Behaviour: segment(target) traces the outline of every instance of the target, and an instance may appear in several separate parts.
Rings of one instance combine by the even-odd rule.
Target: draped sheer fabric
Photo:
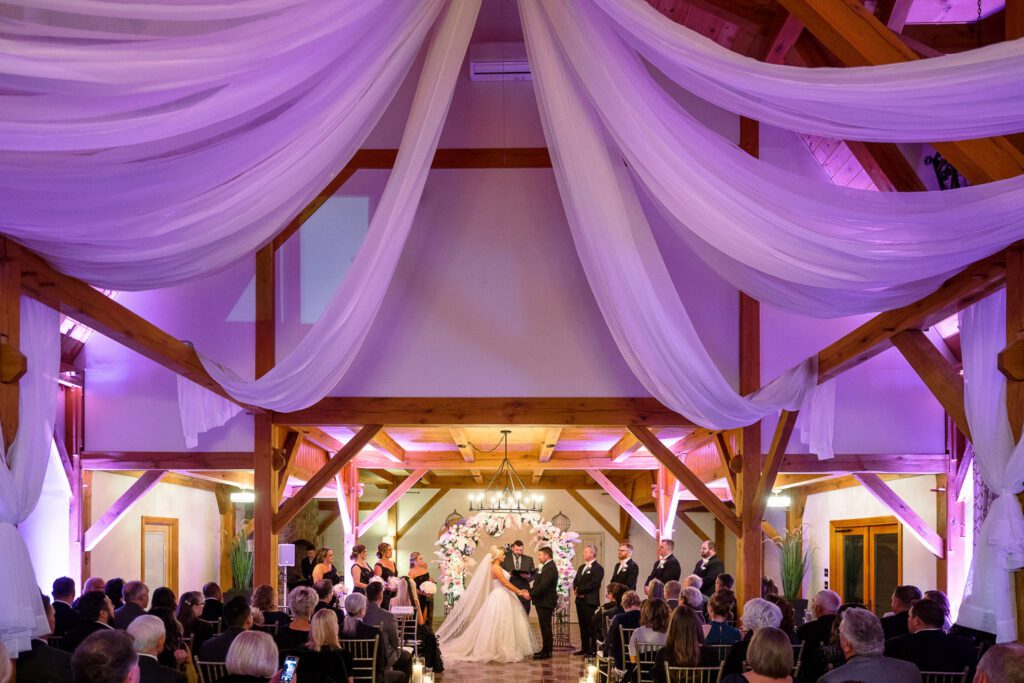
[[[231,419],[243,411],[241,406],[179,375],[177,375],[177,391],[179,411],[186,448],[191,449],[197,447],[199,434],[224,425]]]
[[[736,53],[669,19],[643,0],[563,0],[584,15],[602,14],[643,56],[681,86],[730,111],[786,129],[843,139],[904,142],[928,142],[959,140],[1014,133],[1024,130],[1024,57],[1024,39],[1008,41],[965,52],[910,62],[864,67],[810,69],[765,63]],[[542,3],[549,8],[564,1]]]
[[[12,654],[31,649],[31,638],[49,633],[49,627],[40,601],[35,572],[26,546],[16,527],[29,516],[38,502],[48,464],[56,417],[57,385],[60,357],[59,313],[37,302],[21,297],[20,347],[27,360],[27,372],[19,382],[19,427],[10,448],[0,460],[0,606],[0,639]]]
[[[997,367],[997,356],[1006,343],[1005,330],[1006,291],[1001,290],[960,313],[960,325],[965,391],[965,409],[970,427],[976,462],[985,485],[995,496],[976,541],[971,572],[959,613],[958,624],[996,634],[999,642],[1009,642],[1017,639],[1016,618],[1013,601],[1007,598],[1013,594],[1012,572],[1024,566],[1024,516],[1016,495],[1024,489],[1024,440],[1014,443],[1007,414],[1005,378]]]

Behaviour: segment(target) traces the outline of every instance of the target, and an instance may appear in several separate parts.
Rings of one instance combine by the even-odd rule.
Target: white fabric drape
[[[678,295],[631,184],[626,167],[608,143],[593,108],[584,101],[561,56],[538,3],[522,0],[519,4],[542,119],[558,185],[578,254],[597,303],[624,359],[648,391],[667,406],[706,428],[725,429],[748,425],[782,408],[799,409],[807,391],[817,380],[817,366],[813,360],[800,365],[749,398],[740,397],[720,373],[704,347]]]
[[[232,418],[243,411],[242,407],[177,374],[177,391],[180,417],[186,448],[196,448],[199,434],[224,425]]]
[[[323,314],[294,349],[271,370],[255,381],[246,381],[216,363],[203,359],[205,368],[232,396],[242,402],[284,412],[300,409],[314,403],[335,387],[354,359],[375,317],[392,278],[415,215],[479,10],[481,0],[452,0],[440,21],[429,50],[393,170],[369,226],[363,243],[344,281],[332,298]]]
[[[217,270],[260,247],[307,204],[350,159],[383,114],[411,65],[445,0],[344,0],[328,3],[310,1],[250,4],[250,11],[267,8],[236,25],[232,22],[195,23],[201,28],[183,35],[160,35],[161,23],[124,21],[123,32],[110,34],[108,21],[89,22],[75,13],[69,29],[64,15],[17,21],[0,16],[0,204],[4,207],[0,229],[49,259],[61,270],[98,286],[116,289],[149,289],[180,283]],[[98,3],[94,11],[159,17],[192,11],[193,4],[175,11],[156,4]],[[67,6],[88,13],[79,2]]]
[[[967,139],[1014,133],[1024,128],[1024,40],[1014,40],[951,55],[903,63],[864,67],[810,69],[765,63],[737,54],[661,14],[645,0],[556,0],[573,3],[588,14],[603,11],[635,49],[678,84],[723,108],[782,128],[844,139],[907,142],[930,142]]]
[[[830,459],[834,458],[834,433],[836,388],[834,379],[817,386],[807,396],[798,419],[797,425],[799,429],[801,442],[808,445],[809,452],[817,455],[819,460]]]
[[[636,53],[616,35],[606,18],[587,10],[587,0],[537,3],[536,11],[545,17],[564,57],[630,167],[682,237],[726,279],[761,300],[795,310],[833,316],[880,310],[921,297],[962,267],[995,252],[1024,235],[1024,177],[943,193],[883,193],[855,190],[814,182],[756,159],[699,123],[656,84]]]
[[[1024,517],[1016,495],[1024,489],[1024,440],[1014,444],[1007,415],[1005,378],[997,368],[997,355],[1005,345],[1006,290],[1001,290],[959,314],[965,390],[965,408],[971,431],[976,461],[985,484],[995,496],[977,539],[971,574],[959,612],[958,623],[996,634],[999,642],[1013,641],[1017,638],[1016,619],[1014,609],[1012,571],[1024,567]]]
[[[0,639],[12,654],[31,649],[31,638],[50,632],[42,607],[31,559],[16,526],[28,517],[37,504],[46,471],[56,415],[57,387],[60,353],[59,313],[23,296],[21,300],[20,347],[27,360],[27,371],[19,383],[19,426],[13,443],[0,462],[0,606]]]

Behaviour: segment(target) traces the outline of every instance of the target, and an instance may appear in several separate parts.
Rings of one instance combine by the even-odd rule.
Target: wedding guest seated
[[[76,648],[71,658],[72,682],[77,683],[135,683],[138,679],[138,656],[134,648],[133,640],[127,633],[109,628],[91,634]],[[103,600],[109,604],[109,599],[102,591],[98,591]],[[110,606],[111,614],[114,609]]]
[[[682,604],[693,611],[696,619],[702,626],[705,622],[702,611],[704,604],[704,596],[697,587],[690,586],[683,589],[682,594],[683,600]],[[703,630],[700,634],[703,635]]]
[[[715,584],[715,592],[725,589],[730,591],[734,590],[735,579],[731,574],[723,573],[716,577]]]
[[[923,598],[929,599],[935,601],[943,607],[945,616],[944,619],[943,630],[948,633],[952,627],[952,623],[950,618],[951,612],[951,606],[947,595],[942,591],[933,589],[923,592]]]
[[[667,683],[665,665],[676,667],[718,666],[718,656],[706,648],[702,648],[699,641],[700,628],[691,611],[680,605],[672,612],[669,621],[665,645],[656,655],[653,673],[655,683]]]
[[[620,604],[623,595],[628,589],[624,584],[613,582],[608,584],[606,591],[606,602],[595,612],[593,627],[599,641],[603,643],[607,641],[607,630],[611,620],[623,611]]]
[[[397,628],[394,615],[382,608],[384,593],[384,585],[379,582],[371,582],[366,588],[367,607],[362,621],[367,625],[377,627],[381,632],[381,646],[384,650],[388,668],[403,672],[408,679],[412,674],[412,657],[410,653],[402,649],[400,635]]]
[[[665,601],[670,610],[674,610],[679,605],[682,593],[684,587],[682,583],[673,580],[666,583],[664,589]]]
[[[263,614],[263,624],[281,626],[286,625],[291,621],[291,617],[285,612],[278,609],[276,589],[268,584],[264,584],[257,587],[253,593],[252,598],[252,607],[257,609]]]
[[[114,627],[120,630],[125,630],[134,619],[145,614],[149,604],[149,588],[142,581],[130,581],[125,584],[123,592],[124,605],[115,611]]]
[[[367,603],[366,595],[362,593],[352,593],[346,596],[344,605],[347,615],[344,620],[340,636],[340,640],[372,640],[381,636],[380,630],[361,621],[365,615]],[[386,665],[384,648],[378,645],[377,652],[377,664],[378,676],[377,683],[404,683],[408,680],[404,672],[389,670]]]
[[[344,614],[338,606],[338,601],[333,589],[333,582],[329,579],[323,579],[314,583],[313,588],[317,595],[318,601],[314,608],[314,614],[325,609],[330,609],[336,612],[339,620],[343,620]]]
[[[854,608],[867,609],[871,611],[867,606],[861,603],[844,603],[839,608],[836,619],[833,623],[832,632],[828,643],[822,646],[821,651],[821,658],[824,664],[826,670],[839,667],[847,662],[840,643],[840,635],[839,628],[841,624],[844,613]]]
[[[191,591],[182,594],[179,600],[176,618],[182,626],[182,636],[192,639],[191,651],[197,655],[201,651],[202,645],[214,635],[212,626],[201,619],[204,602],[202,595],[199,591]]]
[[[772,578],[767,576],[763,576],[761,582],[761,590],[762,598],[766,598],[770,595],[778,595],[779,591],[778,586]]]
[[[723,674],[743,673],[743,663],[746,659],[746,655],[750,640],[758,629],[766,627],[778,628],[782,618],[781,610],[775,605],[761,598],[755,598],[748,601],[744,606],[742,616],[743,638],[731,646],[726,658]]]
[[[664,588],[664,584],[658,579],[651,579],[648,583],[645,589],[646,591],[646,599],[665,599]]]
[[[318,597],[314,590],[305,586],[300,586],[291,590],[288,596],[288,605],[291,612],[292,620],[285,626],[279,627],[275,640],[280,650],[291,650],[302,646],[309,638],[311,620],[317,607]]]
[[[174,668],[161,665],[158,660],[158,656],[165,650],[166,634],[165,625],[159,617],[152,615],[142,615],[134,620],[129,626],[126,632],[134,639],[134,646],[139,656],[140,683],[185,683],[186,677]]]
[[[419,654],[424,660],[425,666],[436,672],[444,672],[444,666],[441,653],[434,633],[429,622],[428,612],[419,601],[419,591],[415,590],[412,577],[407,576],[400,579],[398,590],[391,604],[391,608],[412,606],[417,619],[417,637],[420,641]]]
[[[281,659],[291,654],[298,658],[298,665],[295,678],[303,683],[350,683],[354,680],[351,675],[353,661],[350,653],[340,648],[339,639],[339,625],[336,614],[330,610],[324,610],[315,614],[311,622],[310,638],[306,644],[296,650],[280,650]]]
[[[788,634],[778,628],[766,627],[758,630],[751,639],[747,651],[747,664],[751,670],[744,673],[735,673],[724,677],[721,683],[788,683],[792,681],[791,674],[794,664],[793,648]]]
[[[628,643],[628,652],[632,666],[627,667],[627,674],[623,677],[627,680],[631,678],[630,674],[638,664],[639,645],[644,644],[665,646],[670,612],[665,601],[658,599],[646,600],[642,605],[639,626],[632,634]]]
[[[150,601],[150,610],[157,608],[165,608],[169,609],[173,612],[177,606],[177,599],[173,590],[167,586],[162,586],[153,591]]]
[[[709,622],[703,626],[705,645],[732,645],[742,638],[739,629],[729,623],[733,619],[736,600],[731,590],[724,589],[713,594],[707,603]]]
[[[775,594],[769,594],[765,599],[779,607],[782,614],[782,619],[778,628],[785,632],[790,638],[793,644],[800,643],[796,635],[795,610],[792,604],[782,596]]]
[[[104,591],[111,600],[115,610],[119,609],[124,606],[123,593],[125,582],[123,578],[118,577],[107,580],[104,586]]]
[[[75,597],[75,581],[68,577],[60,577],[53,582],[52,586],[53,606],[55,614],[55,626],[53,630],[53,636],[62,637],[78,626],[80,619],[78,612],[72,607]]]
[[[624,659],[620,634],[620,629],[624,628],[633,629],[638,628],[640,623],[641,609],[642,602],[639,595],[634,591],[627,591],[623,596],[621,604],[623,611],[612,620],[608,630],[608,637],[605,643],[605,655],[613,658],[617,669],[624,669]]]
[[[886,641],[885,646],[885,655],[914,663],[922,671],[949,672],[959,672],[975,666],[976,658],[974,646],[968,639],[946,634],[943,630],[945,608],[937,602],[929,599],[921,599],[914,603],[908,613],[908,625],[909,633]]]
[[[800,680],[812,683],[825,673],[827,669],[822,653],[822,648],[829,643],[841,600],[838,594],[830,590],[821,590],[811,599],[810,610],[813,620],[800,626],[797,631],[797,639],[802,645]]]
[[[272,637],[267,633],[251,630],[240,634],[234,639],[224,661],[229,675],[219,678],[216,683],[268,683],[278,671],[279,651]],[[232,601],[224,606],[226,614]],[[301,683],[301,679],[296,675],[295,683]]]
[[[183,627],[176,618],[173,610],[166,607],[155,607],[150,610],[149,615],[159,618],[165,627],[165,648],[158,655],[159,662],[165,667],[178,668],[191,660],[191,651],[183,639]]]
[[[884,632],[879,618],[873,613],[865,609],[851,608],[843,612],[839,627],[840,645],[846,658],[846,663],[827,673],[819,679],[820,683],[845,683],[853,681],[883,681],[887,683],[921,683],[921,676],[917,666],[910,662],[883,656],[885,645]]]
[[[979,661],[973,683],[1024,683],[1024,645],[1017,643],[1004,643],[989,647]]]
[[[699,590],[703,587],[703,579],[699,576],[695,574],[691,574],[683,579],[682,588],[693,587]],[[667,583],[666,586],[667,589]]]
[[[78,611],[81,618],[81,623],[61,640],[61,648],[71,653],[89,636],[98,631],[113,630],[114,610],[109,599],[103,591],[91,591],[80,595]]]
[[[224,662],[232,644],[237,637],[251,628],[252,624],[252,616],[247,600],[242,596],[238,596],[228,601],[223,607],[224,631],[208,640],[203,644],[198,656],[201,662]]]
[[[891,599],[892,612],[883,617],[881,621],[885,640],[909,633],[908,625],[909,611],[914,602],[923,598],[920,589],[912,585],[901,585],[896,588]]]
[[[219,621],[224,615],[224,609],[223,598],[220,586],[214,582],[209,582],[203,585],[202,591],[204,602],[203,612],[201,613],[200,618],[206,621],[213,622]]]
[[[71,680],[71,654],[51,646],[47,643],[46,638],[32,638],[31,645],[31,650],[18,653],[17,668],[17,683],[53,683]],[[40,596],[51,634],[55,627],[55,613],[48,597],[44,595]]]
[[[92,592],[105,592],[105,581],[101,577],[95,576],[89,578],[84,582],[81,595],[72,603],[72,607],[77,610],[79,606],[79,601],[82,595]]]

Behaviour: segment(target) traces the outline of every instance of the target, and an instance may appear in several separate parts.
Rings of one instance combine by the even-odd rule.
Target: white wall
[[[44,593],[49,594],[54,579],[68,574],[70,555],[70,491],[58,453],[54,447],[50,452],[45,476],[38,503],[27,519],[18,525],[18,530],[26,545],[31,559],[37,582]],[[76,585],[80,585],[80,577],[72,576],[76,580]]]
[[[220,518],[214,493],[205,490],[160,483],[150,490],[100,542],[91,554],[92,575],[108,579],[119,576],[127,580],[138,579],[141,575],[141,517],[146,516],[176,518],[179,523],[179,546],[178,593],[189,590],[199,590],[205,582],[219,580],[220,554]],[[132,477],[96,471],[93,476],[92,505],[92,520],[97,520],[124,491],[136,480]]]

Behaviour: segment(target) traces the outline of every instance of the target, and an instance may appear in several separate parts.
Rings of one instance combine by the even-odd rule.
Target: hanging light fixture
[[[469,495],[469,507],[471,512],[541,512],[543,503],[543,496],[531,494],[515,470],[508,458],[508,436],[512,430],[502,430],[502,442],[504,449],[504,456],[497,471],[488,484],[485,491]]]

